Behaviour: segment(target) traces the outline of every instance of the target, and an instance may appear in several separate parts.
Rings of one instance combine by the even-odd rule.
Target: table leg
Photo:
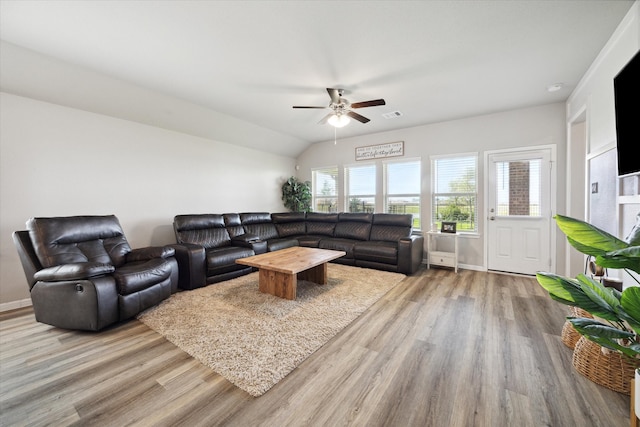
[[[327,284],[327,262],[317,266],[301,272],[297,274],[297,278],[301,280],[306,280],[318,284],[322,285]]]
[[[259,269],[259,289],[261,292],[270,294],[282,298],[292,300],[296,300],[297,278],[295,274],[290,274],[273,271],[271,270]]]

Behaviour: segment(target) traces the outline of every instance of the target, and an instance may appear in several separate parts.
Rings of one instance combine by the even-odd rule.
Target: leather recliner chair
[[[128,319],[166,299],[178,289],[179,271],[174,248],[170,246],[131,249],[117,218],[112,215],[39,218],[32,218],[27,221],[27,230],[13,232],[13,238],[27,279],[36,320],[43,323],[66,329],[98,331],[113,323]]]

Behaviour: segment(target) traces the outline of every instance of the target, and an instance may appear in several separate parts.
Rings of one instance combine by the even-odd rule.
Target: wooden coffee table
[[[259,268],[259,291],[282,298],[292,300],[296,299],[297,279],[310,281],[322,285],[327,283],[327,262],[346,255],[345,251],[340,251],[303,247],[298,246],[236,260],[236,263]]]

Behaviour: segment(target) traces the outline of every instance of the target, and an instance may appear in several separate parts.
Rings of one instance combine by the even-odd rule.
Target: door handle
[[[495,219],[495,216],[491,216],[488,218],[492,221],[496,220]]]

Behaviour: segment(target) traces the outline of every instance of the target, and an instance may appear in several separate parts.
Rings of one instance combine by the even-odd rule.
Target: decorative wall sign
[[[367,160],[390,157],[403,156],[404,154],[404,142],[402,141],[361,147],[356,147],[355,152],[355,160]]]

